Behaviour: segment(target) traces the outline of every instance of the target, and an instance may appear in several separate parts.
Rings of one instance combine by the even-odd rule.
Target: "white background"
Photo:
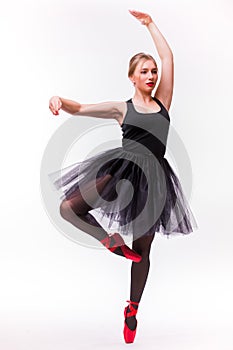
[[[150,349],[232,349],[233,343],[232,262],[232,227],[229,220],[232,216],[232,115],[230,106],[232,87],[232,4],[230,0],[164,1],[109,1],[53,0],[13,1],[1,3],[0,35],[1,49],[1,195],[0,296],[0,345],[3,350],[52,349],[120,349],[125,346],[123,338],[123,309],[129,296],[130,262],[102,249],[88,249],[69,240],[54,227],[46,213],[40,192],[40,167],[45,147],[55,131],[70,115],[63,113],[56,117],[49,113],[48,101],[51,96],[58,95],[86,103],[114,100],[126,100],[133,95],[133,87],[127,77],[128,62],[131,56],[142,51],[150,53],[159,60],[148,30],[127,12],[129,8],[150,13],[172,49],[175,60],[175,83],[173,103],[170,112],[172,125],[176,128],[188,151],[193,171],[193,188],[190,203],[200,228],[189,236],[168,240],[160,235],[155,238],[151,252],[151,268],[138,313],[138,332],[133,346],[137,349],[145,348]]]

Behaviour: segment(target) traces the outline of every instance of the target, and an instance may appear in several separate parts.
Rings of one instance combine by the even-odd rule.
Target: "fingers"
[[[55,96],[51,98],[49,102],[49,108],[51,112],[55,115],[59,115],[59,110],[60,110],[62,105],[61,102],[60,98],[56,96]]]
[[[129,11],[133,16],[138,17],[139,15],[140,14],[136,11],[130,10]]]
[[[133,10],[129,10],[130,13],[136,17],[141,17],[142,15],[145,16],[146,15],[147,17],[147,14],[137,11]]]
[[[146,25],[150,23],[151,21],[152,23],[152,18],[147,14],[142,12],[131,10],[128,11],[142,23],[140,24]]]
[[[49,108],[51,112],[55,115],[59,115],[59,109],[54,106],[51,104],[50,104]]]

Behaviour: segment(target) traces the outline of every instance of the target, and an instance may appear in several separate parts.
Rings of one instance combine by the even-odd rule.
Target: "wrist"
[[[145,26],[149,28],[154,25],[154,23],[152,19],[151,21],[150,21],[144,25],[147,25]]]
[[[62,106],[63,108],[64,99],[62,97],[58,96],[59,99],[61,104],[61,109],[63,109]]]

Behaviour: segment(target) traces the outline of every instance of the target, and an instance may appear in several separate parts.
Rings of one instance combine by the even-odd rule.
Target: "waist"
[[[159,159],[164,158],[164,155],[162,154],[155,154],[152,152],[148,150],[149,151],[144,150],[132,149],[122,146],[124,147],[122,147],[124,151],[129,152],[131,154],[139,156],[143,158],[147,157],[153,159],[155,157]]]
[[[153,150],[149,149],[144,145],[137,142],[129,142],[127,139],[127,142],[123,142],[122,145],[123,150],[134,154],[141,155],[142,157],[145,156],[151,158],[155,157],[158,158],[163,158],[165,153],[165,149],[161,150],[159,147],[157,150],[157,148],[152,151]]]
[[[157,144],[153,144],[153,149],[150,144],[144,144],[134,140],[128,139],[123,139],[122,142],[122,148],[126,151],[128,151],[132,153],[150,157],[163,158],[166,150],[166,147],[163,145]]]

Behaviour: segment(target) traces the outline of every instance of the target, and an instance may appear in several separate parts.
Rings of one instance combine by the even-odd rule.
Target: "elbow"
[[[76,115],[81,114],[82,110],[82,105],[78,103],[75,103],[73,106],[71,113],[72,115]]]

